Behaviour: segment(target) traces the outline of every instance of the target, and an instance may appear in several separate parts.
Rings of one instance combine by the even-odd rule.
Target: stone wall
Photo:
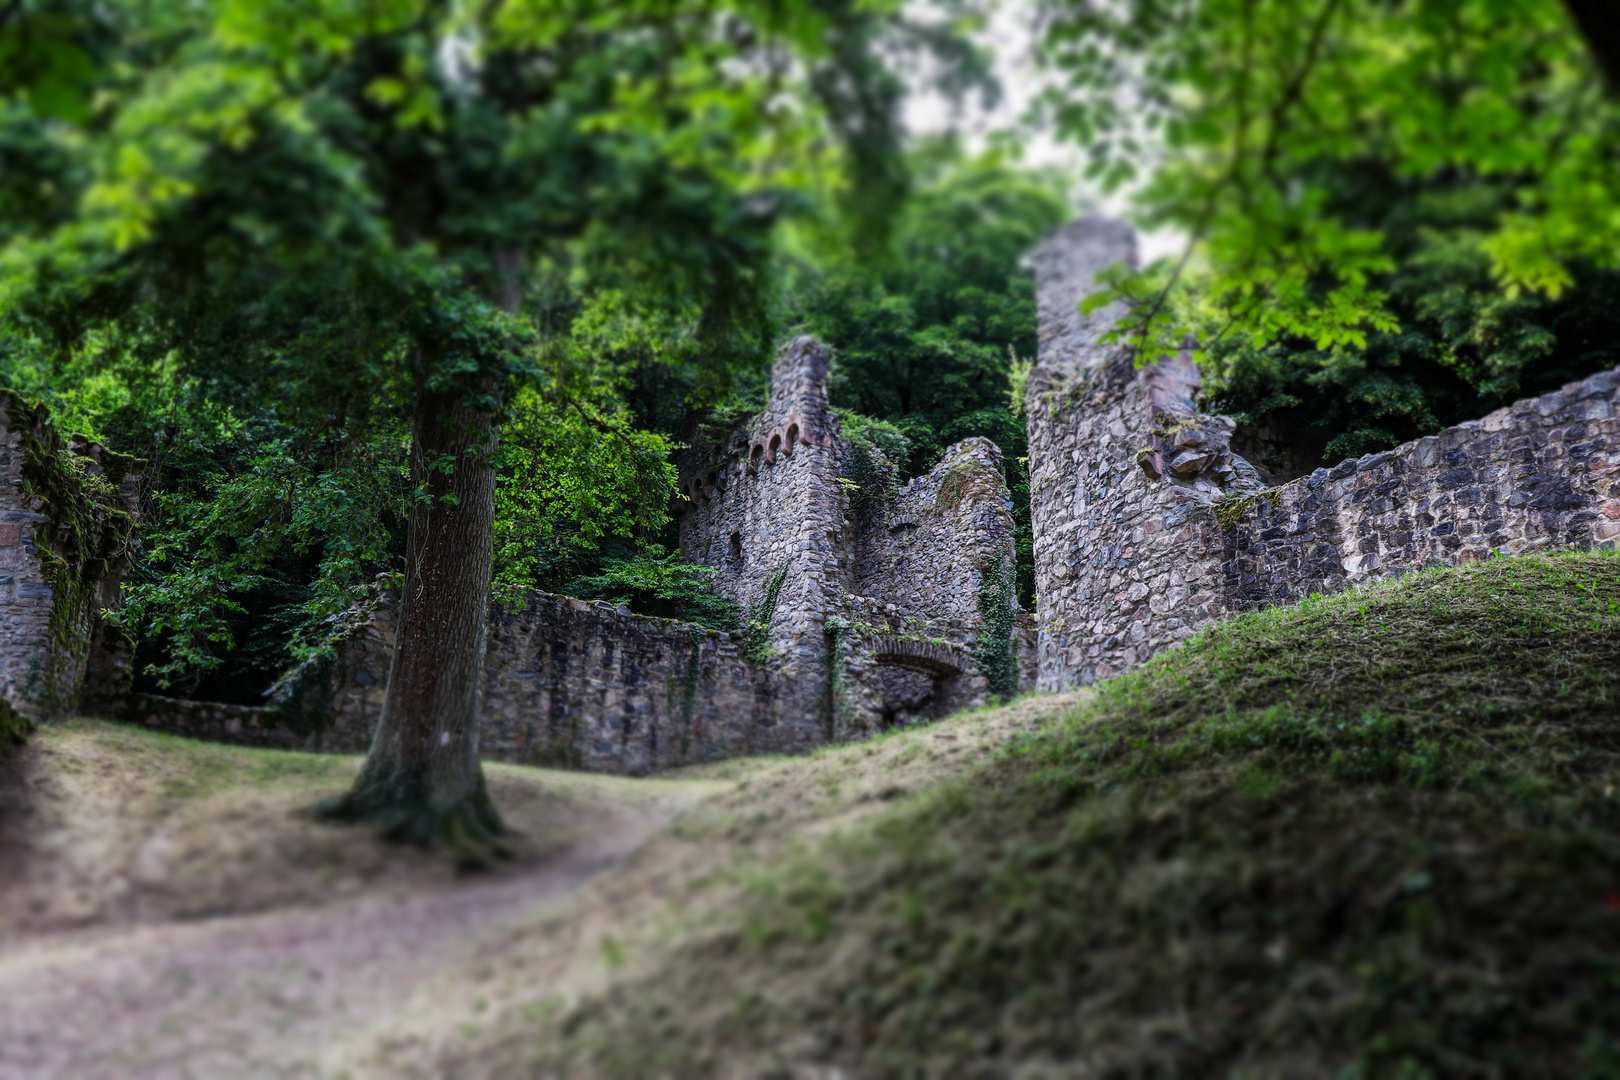
[[[1198,372],[1184,355],[1137,368],[1128,349],[1099,341],[1122,312],[1115,306],[1082,318],[1076,308],[1106,265],[1135,259],[1134,236],[1123,224],[1089,217],[1057,231],[1035,254],[1041,346],[1028,391],[1037,599],[1037,686],[1051,691],[1116,675],[1216,618],[1436,562],[1449,563],[1558,545],[1608,543],[1620,535],[1620,372],[1608,372],[1386,453],[1350,460],[1275,488],[1231,447],[1233,424],[1197,411]]]
[[[899,488],[853,499],[845,481],[849,458],[825,395],[827,357],[818,342],[802,337],[786,345],[775,365],[768,407],[721,446],[699,444],[681,460],[681,546],[686,559],[715,569],[715,591],[739,603],[765,631],[762,641],[550,594],[532,593],[521,609],[495,609],[490,621],[479,748],[486,758],[637,774],[746,753],[795,753],[955,710],[1028,685],[1034,674],[1032,633],[1013,596],[1014,527],[1000,450],[986,439],[970,439],[951,447],[936,467]],[[385,575],[371,600],[344,615],[328,651],[287,674],[272,691],[268,712],[143,699],[136,720],[155,728],[241,739],[280,739],[305,749],[363,753],[383,710],[397,623],[393,591]]]
[[[847,738],[988,700],[992,690],[981,668],[988,648],[981,609],[986,569],[1010,580],[1014,556],[1014,526],[1000,449],[986,439],[970,439],[952,446],[934,468],[892,492],[852,491],[849,450],[825,398],[828,358],[818,341],[804,336],[785,345],[773,370],[771,400],[763,412],[721,446],[697,444],[681,460],[680,544],[685,559],[716,570],[715,590],[757,615],[773,575],[782,574],[782,586],[769,622],[774,665],[805,688],[805,699],[827,703],[832,738]],[[1025,636],[1015,632],[1001,642],[1016,658]],[[1019,689],[1017,663],[1006,691]],[[1002,600],[1015,617],[1011,590]]]
[[[271,708],[179,699],[160,695],[132,694],[127,698],[124,716],[132,722],[150,729],[202,740],[254,747],[290,750],[313,750],[319,748],[317,740],[290,729],[281,713]]]
[[[825,609],[848,589],[848,570],[840,556],[848,545],[845,497],[838,482],[838,424],[827,405],[826,387],[828,357],[817,341],[803,336],[786,344],[774,366],[770,401],[763,413],[721,447],[697,446],[680,461],[682,501],[677,503],[681,552],[688,561],[715,569],[714,590],[752,613],[760,613],[773,575],[782,574],[770,623],[770,639],[786,675],[812,681],[822,680],[821,646]]]
[[[110,616],[121,606],[138,501],[139,463],[77,436],[64,440],[50,423],[47,409],[0,389],[0,697],[45,714],[114,709],[128,691],[129,641]]]
[[[744,754],[805,752],[829,740],[828,709],[802,681],[787,677],[782,666],[753,664],[743,656],[735,636],[672,620],[642,617],[608,604],[536,592],[519,608],[497,608],[491,615],[479,740],[481,756],[494,760],[634,774]],[[145,696],[132,699],[130,719],[149,728],[223,742],[327,752],[364,753],[383,710],[397,624],[397,590],[385,575],[366,604],[349,612],[332,641],[331,654],[311,660],[281,680],[263,709]]]

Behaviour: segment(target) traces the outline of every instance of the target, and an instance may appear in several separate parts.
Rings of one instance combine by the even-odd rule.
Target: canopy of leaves
[[[835,360],[829,390],[834,405],[893,426],[905,444],[866,438],[869,427],[845,414],[844,433],[852,448],[851,476],[865,491],[881,491],[934,465],[952,443],[974,436],[991,438],[1006,454],[1019,531],[1019,587],[1024,604],[1033,603],[1033,567],[1026,470],[1027,438],[1022,420],[1008,408],[1008,377],[1037,350],[1033,282],[1021,259],[1039,239],[1066,219],[1069,209],[1063,178],[1051,172],[1024,168],[997,151],[969,157],[951,140],[921,143],[912,154],[917,187],[895,224],[892,250],[885,259],[834,257],[799,264],[791,279],[790,316],[833,347]]]
[[[1620,117],[1558,0],[1281,0],[1272,4],[1239,0],[1105,0],[1085,5],[1052,5],[1044,53],[1064,83],[1048,100],[1060,130],[1089,149],[1092,175],[1111,188],[1134,184],[1143,220],[1184,230],[1193,242],[1186,258],[1115,278],[1116,293],[1138,300],[1138,319],[1128,330],[1149,357],[1191,326],[1205,343],[1261,352],[1277,344],[1306,344],[1321,369],[1350,365],[1382,335],[1385,352],[1415,321],[1456,322],[1460,309],[1417,310],[1415,284],[1390,277],[1449,260],[1459,268],[1448,283],[1512,300],[1530,293],[1557,301],[1577,285],[1581,266],[1613,267],[1620,227],[1611,153]],[[1491,317],[1469,301],[1445,345],[1491,335]],[[1427,193],[1460,190],[1488,191],[1488,199],[1460,215],[1437,212]],[[1364,169],[1384,184],[1348,198],[1351,178]],[[1392,188],[1407,221],[1364,195]],[[1500,393],[1490,378],[1463,377],[1476,392]],[[1424,421],[1422,405],[1395,408],[1408,421]],[[1378,427],[1376,408],[1355,424]]]

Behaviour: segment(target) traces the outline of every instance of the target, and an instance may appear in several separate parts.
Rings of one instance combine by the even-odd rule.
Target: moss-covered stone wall
[[[77,436],[63,436],[51,423],[47,408],[0,388],[0,696],[26,711],[45,715],[115,709],[128,689],[129,640],[117,621],[137,517],[140,462]]]

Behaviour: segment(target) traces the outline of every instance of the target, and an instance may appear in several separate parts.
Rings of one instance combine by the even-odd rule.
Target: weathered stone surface
[[[897,663],[876,644],[894,636],[945,643],[964,658],[960,672],[939,675],[927,696],[929,716],[986,700],[988,686],[973,657],[984,620],[979,609],[986,565],[1012,579],[1014,528],[1000,450],[987,439],[968,439],[951,447],[934,468],[891,493],[869,493],[857,500],[840,480],[846,450],[826,397],[827,360],[820,344],[808,337],[785,345],[773,371],[771,400],[765,411],[725,447],[695,446],[680,462],[686,499],[680,521],[681,550],[688,560],[716,569],[715,590],[750,611],[758,609],[772,575],[784,576],[770,637],[783,677],[802,686],[807,697],[830,704],[832,738],[874,731],[901,714],[917,716],[918,686],[900,683],[882,670]],[[1014,631],[1012,649],[1028,648],[1023,633]],[[896,692],[912,703],[908,712],[891,700]],[[723,492],[716,484],[722,477],[736,482]]]
[[[122,580],[129,567],[128,549],[96,550],[99,570],[74,596],[59,592],[51,585],[50,560],[76,562],[76,553],[64,551],[51,529],[52,521],[43,493],[33,490],[24,473],[29,443],[46,456],[72,455],[88,477],[116,483],[116,494],[106,498],[132,516],[137,512],[140,475],[127,460],[79,437],[65,438],[11,392],[0,390],[0,696],[34,712],[102,711],[119,707],[128,688],[129,646],[124,634],[106,618],[123,604]],[[90,529],[98,525],[97,509],[86,496],[76,505]],[[117,464],[111,475],[103,465]],[[61,491],[58,498],[79,498]]]
[[[1135,259],[1128,228],[1090,217],[1059,230],[1035,254],[1042,349],[1028,388],[1038,627],[1038,687],[1051,691],[1116,675],[1227,613],[1273,605],[1427,565],[1449,564],[1558,546],[1613,543],[1620,532],[1620,370],[1603,373],[1440,433],[1269,488],[1255,468],[1227,449],[1230,421],[1195,412],[1197,374],[1183,355],[1137,368],[1128,350],[1098,342],[1124,311],[1110,306],[1083,320],[1076,308],[1108,264]],[[1176,450],[1167,474],[1139,466],[1146,455]],[[1267,450],[1286,465],[1286,446]],[[1206,463],[1191,455],[1214,452]]]

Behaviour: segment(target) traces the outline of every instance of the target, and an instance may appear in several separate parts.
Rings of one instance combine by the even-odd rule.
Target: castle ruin
[[[612,605],[541,593],[491,612],[480,747],[488,758],[638,774],[745,753],[798,753],[1033,688],[1052,692],[1121,674],[1217,618],[1418,568],[1565,546],[1613,545],[1620,536],[1620,370],[1603,373],[1439,433],[1275,485],[1268,469],[1309,455],[1198,409],[1199,372],[1186,353],[1138,366],[1130,348],[1101,340],[1124,312],[1115,305],[1083,317],[1078,307],[1108,265],[1135,262],[1135,233],[1122,223],[1089,216],[1057,231],[1035,251],[1040,348],[1027,388],[1037,612],[1018,612],[1013,585],[1014,527],[1000,449],[983,438],[956,443],[929,472],[899,486],[857,477],[855,453],[826,397],[827,353],[813,338],[793,339],[778,354],[767,407],[720,445],[696,444],[680,458],[679,533],[683,557],[713,571],[714,589],[747,613],[736,634],[635,614]],[[61,703],[117,693],[128,664],[107,633],[134,502],[130,463],[77,443],[61,458],[101,509],[49,497],[40,484],[63,485],[25,464],[48,438],[12,417],[0,435],[0,583],[0,694]],[[364,752],[385,698],[398,606],[386,575],[368,602],[347,613],[328,651],[283,678],[271,707],[256,708],[128,697],[129,717],[154,728],[248,744]],[[60,549],[79,570],[65,577],[42,551]],[[1260,467],[1233,447],[1260,447]]]
[[[1555,547],[1612,544],[1620,537],[1620,370],[1609,371],[1388,451],[1347,460],[1276,487],[1232,449],[1234,423],[1197,410],[1198,372],[1185,354],[1138,366],[1129,347],[1100,342],[1123,312],[1112,306],[1082,317],[1077,304],[1095,289],[1096,275],[1115,262],[1136,263],[1135,234],[1125,224],[1091,216],[1062,228],[1034,252],[1041,349],[1027,387],[1038,626],[1038,689],[1051,692],[1119,674],[1226,614],[1276,605],[1432,564],[1446,565]]]
[[[480,745],[486,758],[636,774],[747,753],[799,753],[1028,689],[1034,677],[1032,623],[1015,609],[1013,511],[998,447],[983,438],[959,442],[926,474],[890,490],[852,491],[849,451],[826,397],[827,355],[818,341],[799,337],[780,350],[767,408],[723,445],[692,448],[680,463],[679,534],[684,558],[714,570],[714,589],[747,612],[748,629],[733,633],[637,614],[613,605],[537,592],[491,613]],[[261,745],[363,753],[383,708],[398,607],[386,578],[370,602],[346,616],[329,657],[318,657],[283,682],[271,708],[254,708],[141,697],[132,704],[136,720],[158,729]]]

